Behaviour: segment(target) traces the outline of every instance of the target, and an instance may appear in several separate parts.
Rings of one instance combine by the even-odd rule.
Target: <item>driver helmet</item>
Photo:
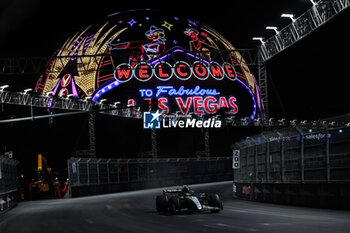
[[[182,190],[182,191],[186,193],[190,192],[190,190],[188,186],[187,185],[183,185]]]

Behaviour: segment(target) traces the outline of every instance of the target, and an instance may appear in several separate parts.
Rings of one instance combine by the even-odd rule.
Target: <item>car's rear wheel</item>
[[[156,206],[157,212],[167,212],[168,210],[169,203],[168,198],[168,197],[164,195],[161,195],[156,197]]]
[[[217,207],[219,209],[211,210],[211,212],[215,212],[216,213],[220,211],[222,209],[223,209],[222,203],[218,194],[213,194],[209,196],[209,205],[213,207]]]

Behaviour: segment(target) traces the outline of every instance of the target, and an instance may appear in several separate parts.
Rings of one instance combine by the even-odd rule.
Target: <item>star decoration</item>
[[[173,44],[177,45],[175,44],[179,43],[175,40],[173,42]]]
[[[171,30],[171,26],[172,28],[173,24],[171,24],[164,20],[164,23],[160,26],[162,26],[166,27],[170,32]]]
[[[187,19],[189,23],[197,27],[198,27],[196,23],[197,22],[192,21],[188,19]]]
[[[131,20],[128,22],[127,22],[131,27],[136,23],[138,23],[133,19]]]

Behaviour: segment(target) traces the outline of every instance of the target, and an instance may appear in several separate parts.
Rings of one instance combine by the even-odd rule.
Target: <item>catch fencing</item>
[[[0,156],[0,213],[11,208],[12,207],[16,204],[16,197],[18,189],[17,188],[17,167],[18,161],[14,159],[11,159],[7,156]]]
[[[68,174],[72,187],[94,185],[135,183],[142,184],[170,185],[197,183],[207,182],[228,180],[232,179],[232,156],[227,157],[193,158],[175,158],[143,159],[116,159],[82,158],[70,158],[68,161]]]
[[[172,158],[150,159],[109,159],[87,158],[70,158],[68,161],[68,174],[72,186],[93,185],[100,184],[114,184],[138,182],[139,183],[155,182],[159,181],[160,184],[169,182],[174,183],[180,182],[181,183],[206,182],[232,179],[232,156],[228,157],[193,158]]]
[[[240,150],[240,168],[234,170],[234,180],[238,183],[271,183],[294,184],[321,183],[350,183],[350,116],[346,115],[335,119],[325,120],[278,130],[266,132],[253,137],[249,137],[239,142],[234,144],[235,149]]]

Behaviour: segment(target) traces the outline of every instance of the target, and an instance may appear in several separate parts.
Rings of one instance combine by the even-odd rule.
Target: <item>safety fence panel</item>
[[[101,184],[117,184],[137,182],[142,182],[144,183],[156,181],[168,181],[181,179],[185,183],[190,182],[195,178],[199,178],[196,180],[212,180],[219,181],[232,179],[232,156],[227,157],[192,158],[173,158],[151,159],[110,159],[88,158],[77,158],[73,157],[68,160],[68,173],[72,186],[96,185]],[[252,167],[254,162],[252,157],[249,163]]]
[[[9,157],[5,156],[0,156],[0,213],[10,208],[16,204],[17,186],[17,167],[18,161],[14,159],[10,159]]]
[[[350,115],[330,121],[330,124],[320,127],[310,123],[309,125],[291,127],[262,133],[253,137],[249,137],[241,141],[234,144],[234,148],[240,151],[240,169],[234,169],[234,179],[236,182],[249,183],[253,182],[258,183],[284,183],[288,184],[303,183],[350,183]]]

